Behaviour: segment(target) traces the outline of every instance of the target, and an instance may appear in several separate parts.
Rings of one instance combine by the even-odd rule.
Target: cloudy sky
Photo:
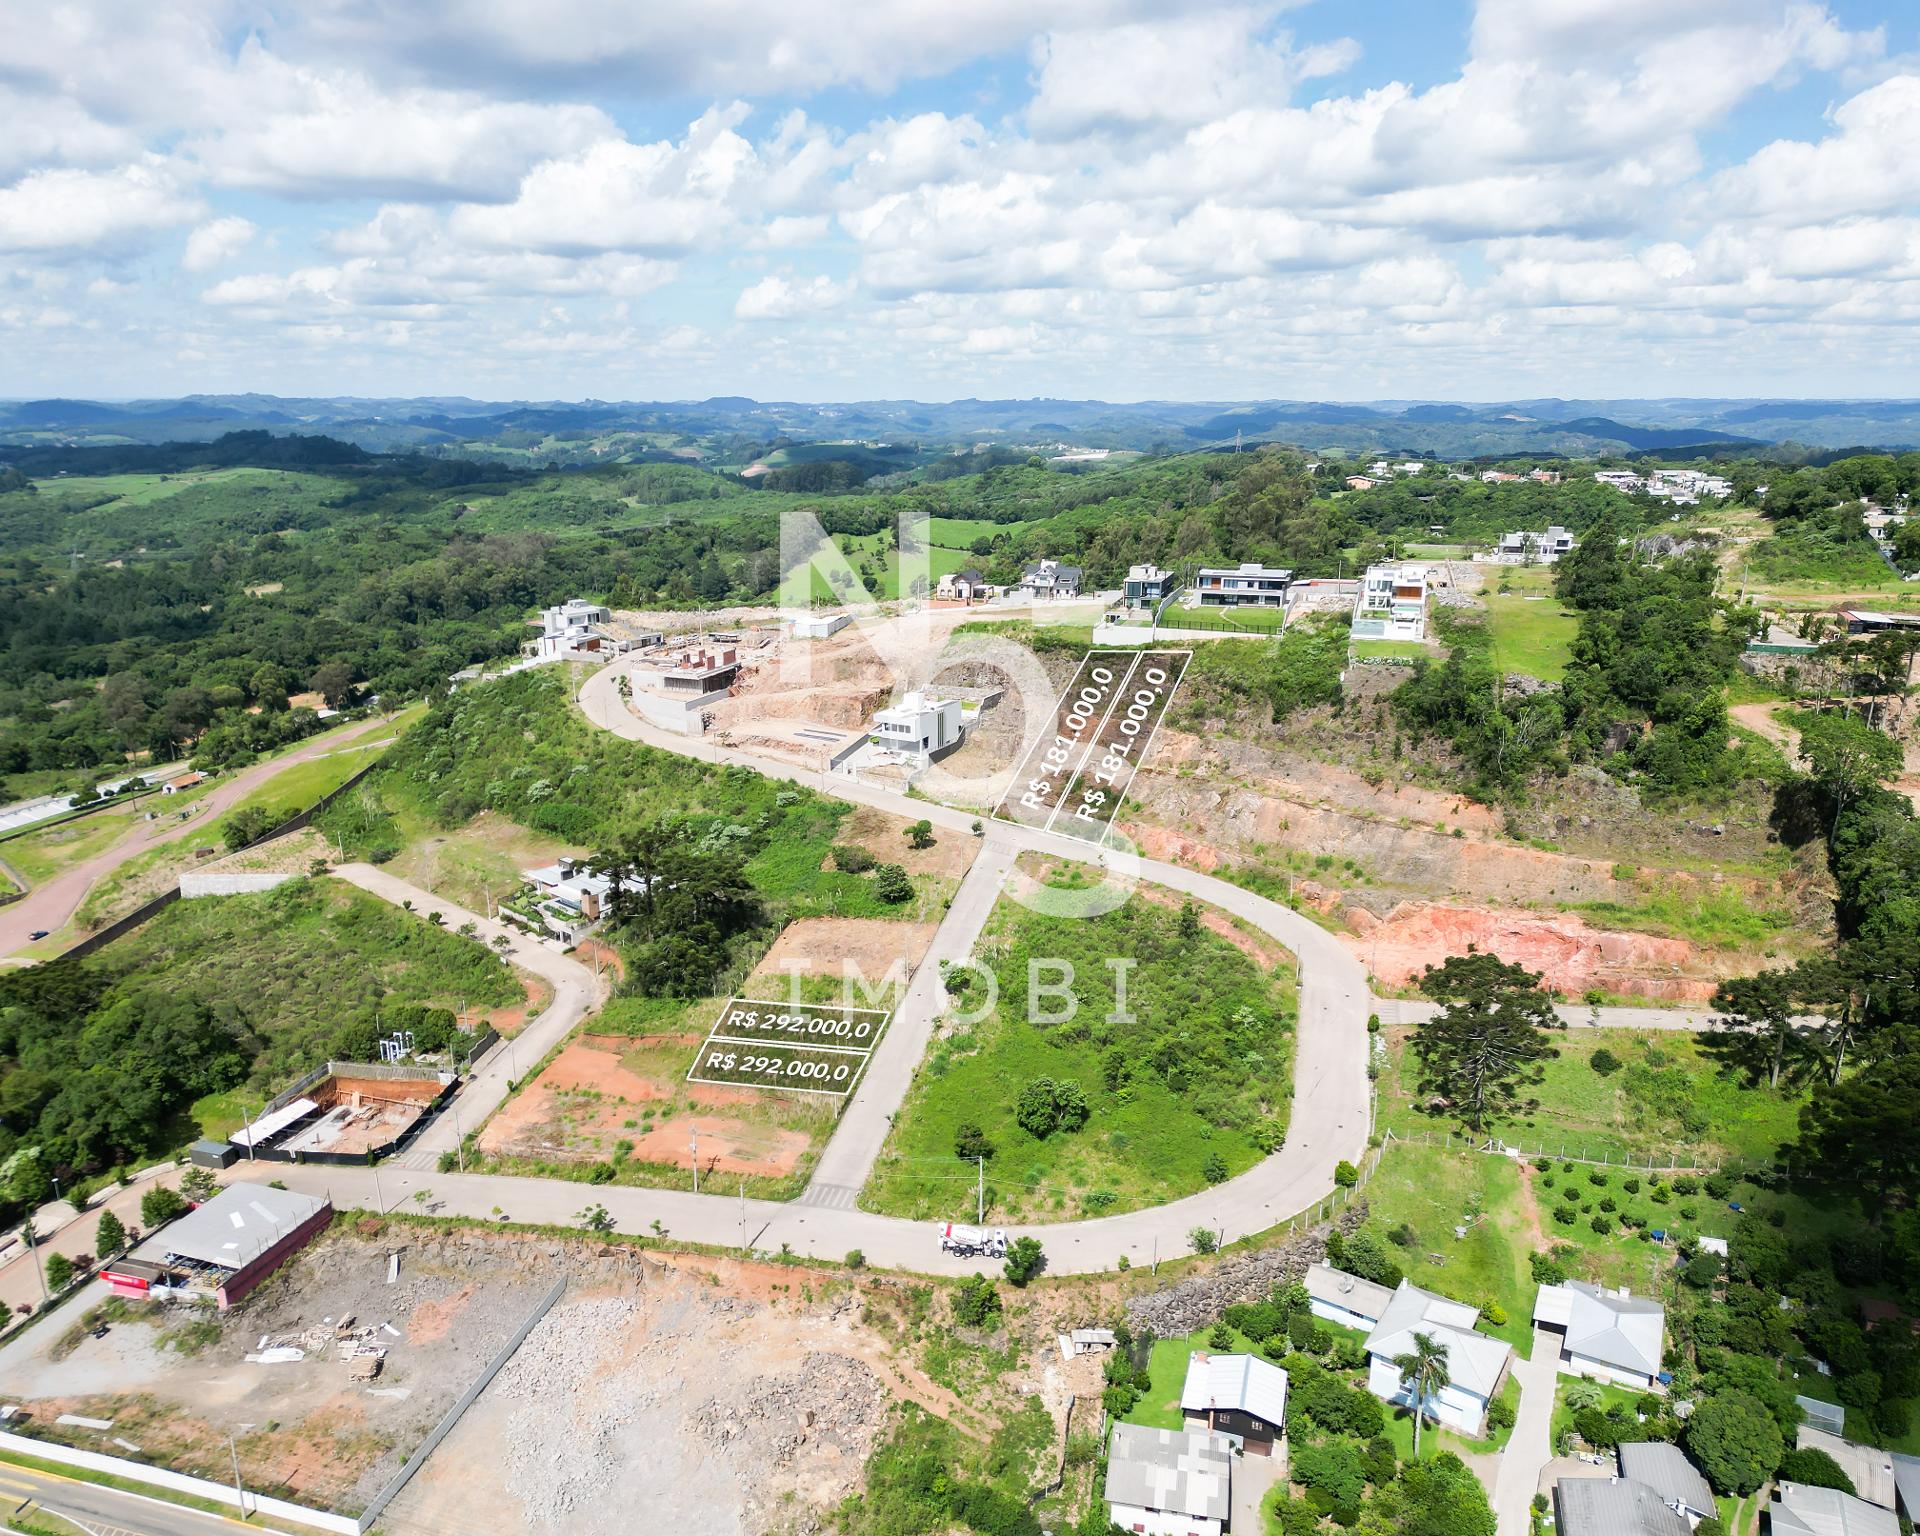
[[[546,398],[1097,396],[1110,399],[1920,394],[1920,8],[1902,0],[1350,0],[1228,6],[1118,0],[0,0],[0,395],[162,395],[201,391]]]

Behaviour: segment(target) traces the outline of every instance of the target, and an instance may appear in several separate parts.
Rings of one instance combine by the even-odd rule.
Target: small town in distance
[[[1920,411],[1912,390],[1920,21],[1882,0],[1682,0],[1666,7],[1229,5],[787,9],[491,7],[126,8],[77,0],[7,44],[11,150],[0,170],[0,1497],[25,1536],[494,1536],[1721,1536],[1908,1536],[1920,1506]]]

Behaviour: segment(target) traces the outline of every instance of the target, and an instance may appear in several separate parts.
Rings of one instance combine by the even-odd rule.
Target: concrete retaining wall
[[[179,894],[183,899],[246,894],[268,891],[297,877],[290,872],[236,872],[232,873],[186,872],[179,877]]]
[[[0,1431],[0,1450],[97,1472],[166,1489],[240,1509],[242,1513],[264,1514],[347,1536],[360,1536],[370,1522],[311,1509],[279,1499],[247,1493],[243,1506],[240,1495],[233,1487],[137,1462]]]

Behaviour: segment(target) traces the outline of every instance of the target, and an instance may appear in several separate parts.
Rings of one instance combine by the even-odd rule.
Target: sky
[[[1920,395],[1920,9],[1907,0],[1333,0],[1243,6],[1140,0],[149,0],[0,0],[0,396],[162,397],[195,392],[554,399],[1094,397],[1115,400]]]

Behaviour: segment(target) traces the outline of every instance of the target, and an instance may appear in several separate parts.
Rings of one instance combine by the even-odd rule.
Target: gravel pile
[[[1214,1267],[1188,1277],[1165,1290],[1134,1298],[1125,1307],[1129,1324],[1134,1329],[1150,1328],[1159,1338],[1180,1337],[1218,1321],[1228,1305],[1265,1299],[1273,1290],[1303,1276],[1309,1264],[1325,1259],[1327,1228],[1313,1228],[1294,1233],[1273,1246],[1230,1257]],[[1367,1217],[1364,1199],[1342,1210],[1333,1223],[1343,1234],[1356,1229]]]
[[[523,1499],[529,1522],[558,1522],[605,1493],[619,1460],[618,1432],[654,1398],[649,1384],[622,1376],[596,1378],[620,1340],[636,1326],[641,1308],[630,1298],[616,1297],[567,1302],[544,1317],[495,1379],[491,1389],[512,1403],[506,1483]],[[564,1415],[567,1432],[553,1433],[554,1421]]]

